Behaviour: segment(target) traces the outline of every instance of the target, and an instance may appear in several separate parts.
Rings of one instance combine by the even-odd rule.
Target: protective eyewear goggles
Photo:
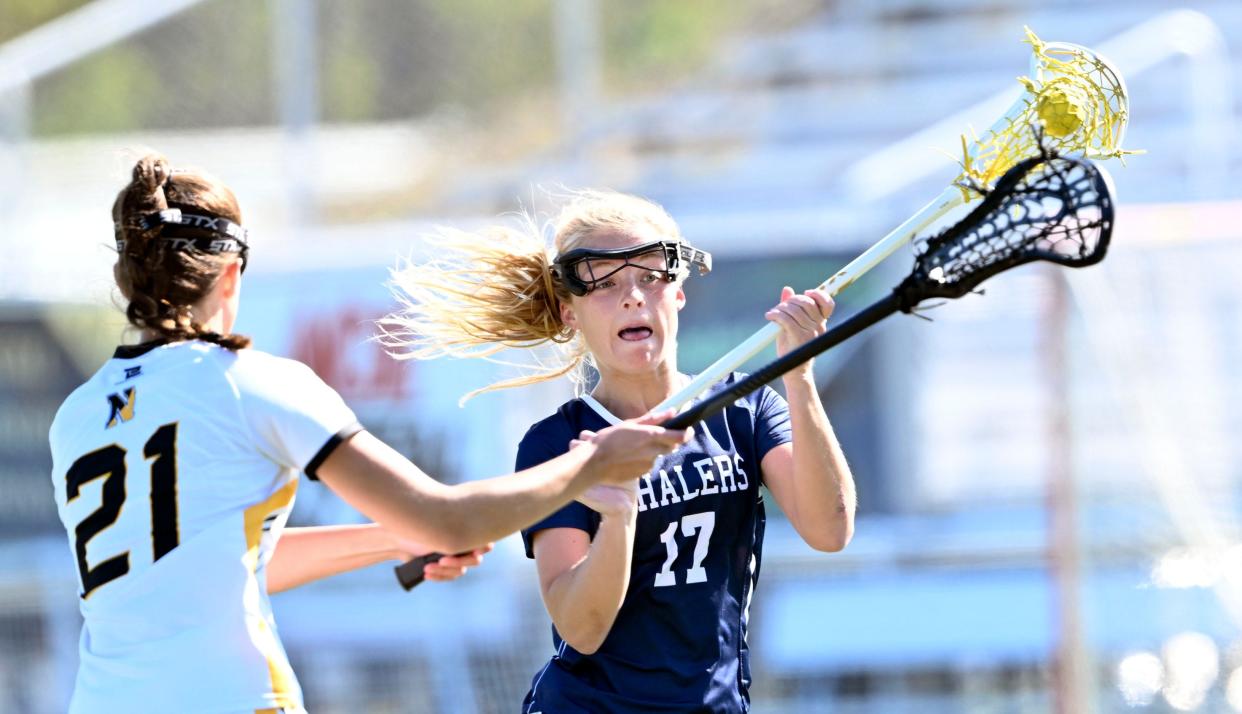
[[[552,270],[554,275],[572,295],[583,296],[596,289],[601,282],[630,266],[662,274],[665,280],[671,282],[683,271],[689,272],[690,266],[697,267],[699,275],[706,275],[711,269],[711,257],[709,253],[699,250],[684,242],[664,240],[621,249],[603,249],[579,248],[571,250],[555,259]]]

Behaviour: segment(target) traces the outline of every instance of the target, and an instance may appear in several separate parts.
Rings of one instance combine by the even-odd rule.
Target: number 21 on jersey
[[[129,550],[113,556],[92,567],[87,563],[87,544],[96,535],[116,523],[126,499],[127,450],[115,443],[84,455],[76,460],[66,473],[66,503],[71,503],[79,496],[82,485],[103,477],[101,504],[77,525],[74,532],[77,561],[85,599],[97,588],[129,572]],[[150,464],[150,503],[153,561],[158,560],[178,545],[179,539],[176,488],[177,463],[176,456],[177,422],[160,426],[144,445],[143,456]]]

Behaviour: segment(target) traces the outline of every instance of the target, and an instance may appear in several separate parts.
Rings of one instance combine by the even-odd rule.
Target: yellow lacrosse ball
[[[1061,138],[1068,136],[1078,130],[1086,119],[1086,108],[1076,95],[1059,86],[1051,86],[1042,91],[1037,102],[1036,110],[1046,132],[1053,137]]]

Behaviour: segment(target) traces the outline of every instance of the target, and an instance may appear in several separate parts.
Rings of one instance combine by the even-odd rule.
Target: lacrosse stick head
[[[987,187],[1023,159],[1039,156],[1044,148],[1029,127],[1040,126],[1044,144],[1061,155],[1078,154],[1094,159],[1121,157],[1130,152],[1121,148],[1129,115],[1127,90],[1121,75],[1110,62],[1090,49],[1071,43],[1043,42],[1028,27],[1026,40],[1033,49],[1030,76],[1018,78],[1025,90],[1008,112],[982,135],[970,140],[963,134],[963,170],[957,182]]]
[[[1048,153],[1019,161],[998,180],[992,190],[973,188],[986,196],[964,219],[935,236],[913,242],[916,255],[913,271],[897,289],[902,310],[908,311],[926,298],[957,298],[972,290],[991,275],[1021,264],[1041,260],[1075,268],[1093,264],[1104,258],[1112,231],[1114,214],[1111,182],[1107,174],[1090,160]]]

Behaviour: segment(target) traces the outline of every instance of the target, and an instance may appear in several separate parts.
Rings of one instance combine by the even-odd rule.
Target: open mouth
[[[653,330],[649,327],[643,326],[626,327],[618,332],[618,336],[622,339],[628,341],[638,341],[645,340],[653,334]]]

